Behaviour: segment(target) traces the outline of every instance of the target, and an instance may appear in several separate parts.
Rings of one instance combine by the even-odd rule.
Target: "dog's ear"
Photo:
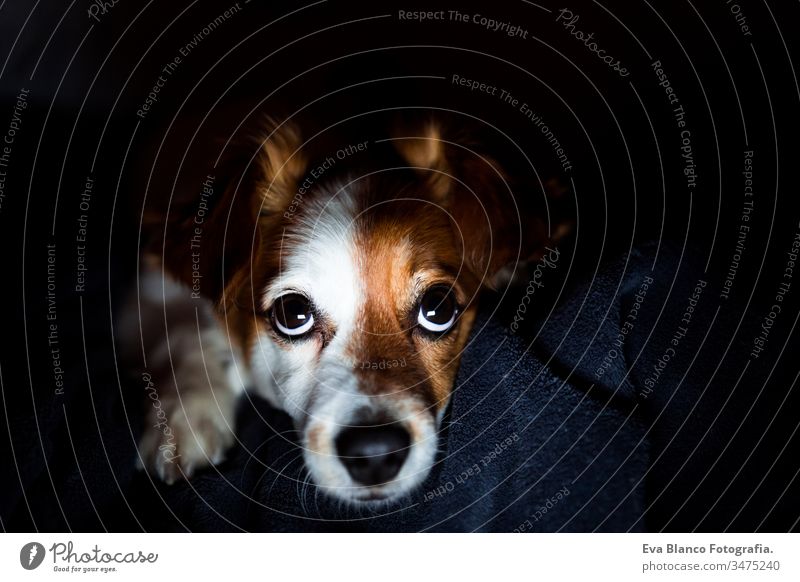
[[[261,133],[260,151],[256,157],[256,187],[259,216],[282,214],[291,202],[307,169],[307,160],[301,150],[303,142],[300,130],[295,124],[288,122],[278,125],[273,120],[266,120]]]
[[[156,232],[149,245],[148,254],[159,256],[168,274],[190,287],[192,295],[218,300],[233,277],[249,268],[251,259],[260,249],[263,229],[277,220],[290,203],[305,172],[306,162],[301,151],[302,141],[300,132],[296,126],[289,123],[279,124],[267,119],[258,131],[207,152],[187,152],[188,159],[183,165],[197,169],[207,168],[205,177],[196,171],[178,177],[174,199],[167,211],[157,208],[149,212],[151,230]]]
[[[488,287],[496,289],[508,283],[526,263],[541,257],[547,244],[555,244],[570,231],[569,222],[561,219],[548,221],[547,199],[560,197],[564,192],[552,182],[541,188],[524,191],[515,183],[493,158],[481,151],[478,143],[465,132],[450,132],[439,122],[429,121],[414,129],[393,132],[395,147],[407,164],[418,173],[430,200],[442,206],[452,217],[457,230],[456,239],[462,241],[465,266]]]

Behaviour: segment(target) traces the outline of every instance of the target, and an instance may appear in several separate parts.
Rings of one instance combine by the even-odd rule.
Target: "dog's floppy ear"
[[[267,119],[258,132],[228,144],[222,152],[189,152],[185,166],[208,170],[205,175],[179,177],[173,202],[168,212],[150,211],[151,222],[161,225],[148,250],[150,255],[158,255],[170,275],[189,286],[193,295],[218,300],[229,281],[238,273],[248,269],[253,256],[260,249],[262,228],[268,227],[291,201],[307,166],[300,150],[303,143],[297,127],[289,123],[279,124]]]
[[[393,132],[395,147],[407,164],[419,174],[428,197],[451,214],[458,232],[455,239],[462,240],[465,266],[488,287],[496,289],[509,282],[515,272],[526,262],[540,258],[547,244],[554,244],[570,230],[566,223],[552,224],[548,228],[541,190],[522,192],[493,158],[480,151],[477,143],[464,132],[449,132],[440,122],[428,121],[419,128]],[[560,194],[551,184],[545,187],[545,195]]]

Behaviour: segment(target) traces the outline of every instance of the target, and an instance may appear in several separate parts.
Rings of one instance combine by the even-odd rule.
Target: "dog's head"
[[[250,154],[249,168],[230,181],[203,223],[203,244],[191,269],[203,271],[205,292],[215,297],[230,334],[239,341],[259,390],[292,417],[301,433],[306,464],[318,486],[336,496],[351,501],[388,500],[404,494],[423,481],[436,458],[438,429],[453,388],[459,361],[475,317],[478,292],[484,287],[497,287],[515,263],[531,258],[546,242],[544,223],[533,216],[520,216],[519,205],[498,163],[473,149],[467,140],[452,138],[435,123],[398,133],[383,142],[342,143],[326,152],[303,140],[296,126],[273,124]],[[191,279],[185,245],[171,254],[169,240],[186,241],[182,234],[168,234],[166,264],[179,278]],[[195,226],[188,222],[172,226],[188,235]]]

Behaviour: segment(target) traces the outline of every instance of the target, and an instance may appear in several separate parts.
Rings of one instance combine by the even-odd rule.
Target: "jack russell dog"
[[[550,229],[547,221],[527,211],[526,199],[546,199],[545,192],[515,193],[497,161],[481,152],[466,131],[450,132],[445,124],[430,120],[385,132],[384,138],[325,146],[319,134],[304,136],[295,123],[268,121],[246,139],[224,144],[216,167],[201,181],[177,183],[174,189],[192,192],[186,205],[171,195],[169,209],[144,212],[143,233],[155,233],[140,254],[139,280],[117,327],[121,353],[138,367],[144,359],[150,388],[146,428],[139,444],[139,465],[168,484],[220,463],[236,441],[235,408],[246,388],[260,395],[294,419],[306,467],[317,486],[334,497],[353,503],[387,502],[410,492],[424,480],[437,456],[437,434],[452,393],[460,359],[474,321],[481,289],[503,289],[515,275],[515,267],[540,256],[545,246],[564,235],[565,226]]]

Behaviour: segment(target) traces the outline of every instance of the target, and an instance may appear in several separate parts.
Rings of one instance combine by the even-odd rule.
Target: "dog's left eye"
[[[314,319],[313,310],[310,303],[307,298],[298,294],[287,294],[277,299],[272,308],[272,319],[278,331],[286,336],[295,337],[302,335],[310,331],[314,324]]]
[[[441,334],[449,330],[454,325],[458,311],[456,299],[448,287],[443,285],[437,285],[426,291],[419,302],[419,311],[417,317],[417,323],[424,329],[432,333]]]

